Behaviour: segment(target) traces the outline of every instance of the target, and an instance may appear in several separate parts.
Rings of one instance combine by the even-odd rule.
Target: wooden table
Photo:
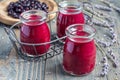
[[[52,58],[46,60],[32,61],[28,61],[23,59],[18,56],[9,39],[3,28],[7,26],[1,23],[0,24],[0,33],[1,31],[0,38],[0,73],[0,80],[120,80],[120,64],[117,69],[112,66],[112,62],[109,60],[108,59],[109,66],[110,64],[109,69],[110,69],[108,73],[109,74],[104,77],[100,77],[99,74],[100,73],[102,69],[101,70],[103,63],[102,65],[101,61],[103,57],[103,54],[101,50],[101,49],[105,51],[103,52],[106,52],[108,48],[105,48],[100,46],[100,48],[97,48],[97,54],[96,65],[94,71],[88,75],[87,76],[79,77],[72,76],[65,73],[62,68],[62,51],[60,55],[55,56]],[[118,60],[119,63],[120,61],[120,47],[119,43],[120,39],[119,33],[120,35],[120,26],[119,28],[120,22],[120,14],[114,10],[113,11],[111,14],[111,16],[115,17],[115,21],[116,25],[114,29],[117,33],[117,40],[118,42],[114,45],[110,47],[113,51]],[[104,36],[103,31],[106,28],[101,28],[97,26],[95,26],[99,33],[100,31],[101,33],[102,34],[98,33],[97,36],[100,39]],[[51,21],[52,25],[52,27],[56,27],[52,24],[55,24],[55,20]],[[117,0],[116,1],[114,4],[116,4],[118,6],[117,4],[120,4],[120,2]],[[62,0],[56,0],[58,2]],[[92,2],[95,4],[96,4],[96,2]]]

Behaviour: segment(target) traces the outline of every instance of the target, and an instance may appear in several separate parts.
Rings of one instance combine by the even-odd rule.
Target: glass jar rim
[[[78,7],[73,9],[74,10],[82,10],[81,5],[81,3],[77,1],[62,1],[57,5],[61,8],[67,9],[66,6],[70,5],[74,6],[72,5],[75,4],[73,5]],[[72,9],[71,8],[71,10],[72,10]]]
[[[33,22],[37,20],[38,21],[45,21],[47,17],[47,13],[41,10],[29,10],[27,11],[26,11],[22,13],[21,13],[20,17],[19,17],[22,23],[29,22]],[[34,20],[30,20],[30,16],[33,14],[34,15],[40,16],[38,18]]]
[[[94,37],[96,33],[96,29],[93,27],[91,26],[93,25],[83,24],[73,24],[69,26],[68,26],[65,31],[66,35],[73,38],[82,38],[86,39],[90,38],[90,39]],[[71,33],[71,29],[74,27],[78,27],[81,26],[84,28],[86,27],[87,30],[89,27],[89,31],[85,31],[91,34],[87,36],[85,36],[75,35]],[[74,28],[73,30],[75,30]],[[82,30],[81,29],[81,31],[82,31]],[[91,32],[90,33],[90,31],[91,31]]]

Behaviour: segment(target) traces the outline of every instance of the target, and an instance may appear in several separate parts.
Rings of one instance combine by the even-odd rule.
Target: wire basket
[[[33,48],[35,53],[37,54],[37,52],[35,48],[37,47],[35,46],[45,46],[46,44],[50,44],[50,47],[48,51],[42,55],[38,56],[34,57],[36,56],[32,57],[34,56],[29,56],[23,52],[21,48],[23,44],[20,40],[20,28],[19,30],[20,27],[19,26],[20,22],[19,22],[15,24],[11,27],[9,28],[5,28],[4,27],[5,31],[9,37],[9,38],[11,41],[13,45],[13,46],[20,57],[26,60],[31,60],[29,61],[34,60],[41,60],[42,59],[43,60],[54,57],[55,56],[60,54],[61,52],[62,54],[63,44],[64,43],[60,43],[59,40],[61,40],[65,38],[65,37],[60,38],[56,38],[56,36],[55,32],[53,32],[52,28],[50,28],[51,34],[51,40],[52,41],[43,43],[35,44],[29,43],[31,44],[27,43],[23,45],[30,46],[32,47],[30,48]],[[54,21],[52,21],[48,24],[51,25],[53,25],[50,23]],[[18,29],[15,29],[16,28]]]
[[[15,49],[18,55],[25,60],[33,61],[34,60],[36,61],[41,60],[45,60],[53,57],[62,53],[63,49],[64,42],[63,44],[62,39],[65,39],[66,36],[59,38],[57,37],[56,32],[56,18],[48,22],[49,27],[51,34],[51,41],[49,42],[37,44],[32,44],[26,43],[23,45],[32,46],[32,49],[33,47],[35,53],[37,54],[36,48],[34,47],[38,46],[43,45],[43,46],[47,44],[50,44],[51,45],[48,51],[42,55],[36,57],[30,56],[29,56],[23,52],[21,48],[23,44],[20,40],[20,26],[21,22],[19,22],[13,25],[9,28],[4,28],[5,31],[9,37],[9,38],[11,41],[13,45],[13,46]],[[93,15],[89,15],[85,13],[85,17],[86,23],[92,22],[91,21],[93,17]],[[57,14],[58,11],[54,12],[49,14]],[[16,33],[16,29],[17,27],[17,31]],[[87,4],[89,3],[84,3]]]

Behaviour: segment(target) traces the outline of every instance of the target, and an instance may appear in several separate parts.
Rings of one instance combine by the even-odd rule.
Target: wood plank
[[[55,66],[53,65],[51,70],[51,67],[48,66],[47,68],[49,72],[49,68],[50,68],[50,72],[52,73],[57,76],[55,78],[54,80],[80,80],[78,79],[82,80],[86,80],[91,79],[92,80],[96,79],[100,79],[100,77],[97,77],[99,73],[99,71],[101,67],[99,63],[97,63],[101,61],[99,60],[100,56],[98,54],[100,54],[100,52],[97,52],[97,58],[96,61],[97,59],[96,66],[93,72],[86,76],[81,77],[77,77],[69,75],[66,73],[64,71],[62,67],[62,54],[58,56],[55,58],[54,59],[54,63],[53,64],[57,65]],[[50,79],[47,75],[46,78],[47,76],[46,80],[48,79],[52,80],[54,79],[51,77]],[[101,78],[102,80],[106,80],[106,78]],[[55,70],[56,74],[54,74],[53,70],[54,72]],[[52,74],[50,75],[54,76]],[[52,59],[52,61],[53,61],[53,60]],[[50,64],[51,64],[51,63],[50,62]],[[51,79],[51,78],[52,78],[52,79]]]
[[[45,80],[120,80],[120,66],[119,64],[118,68],[113,68],[112,65],[111,61],[109,61],[110,67],[111,70],[109,72],[107,76],[103,77],[98,77],[98,76],[100,72],[102,67],[102,63],[100,63],[102,59],[103,55],[99,49],[97,49],[97,53],[96,64],[94,71],[88,75],[87,76],[77,77],[66,74],[63,70],[62,65],[62,51],[61,54],[52,58],[47,60],[46,62],[44,61],[31,62],[27,61],[24,60],[19,57],[14,49],[12,49],[10,53],[6,59],[0,59],[0,80],[32,80],[44,80],[45,77]],[[115,30],[117,31],[118,37],[118,41],[120,41],[120,35],[119,37],[120,31],[120,21],[118,13],[113,13],[111,14],[117,16],[116,19],[116,24],[117,24],[115,28],[116,28]],[[118,44],[115,45],[111,47],[113,49],[114,53],[117,57],[118,58],[118,62],[120,62],[120,45]],[[99,30],[98,35],[99,35],[98,38],[104,37],[102,36],[104,35],[100,33],[102,33],[104,28],[103,28],[96,26],[96,29]],[[52,25],[54,24],[54,26],[50,26],[53,28],[55,28],[55,27],[55,23],[52,24]],[[107,49],[105,49],[102,47],[103,50],[107,51]],[[54,30],[51,32],[55,32]],[[61,0],[57,0],[59,1]],[[59,48],[58,46],[57,48]],[[44,72],[45,70],[45,74]]]

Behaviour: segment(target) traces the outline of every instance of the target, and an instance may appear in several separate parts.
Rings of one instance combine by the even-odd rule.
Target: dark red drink
[[[43,44],[41,43],[49,42],[50,40],[50,33],[47,23],[45,21],[46,17],[45,12],[41,11],[34,11],[30,10],[32,11],[28,11],[24,13],[20,16],[22,16],[21,20],[22,18],[23,24],[21,25],[20,32],[20,39],[23,44],[22,47],[22,51],[28,55],[35,56],[39,56],[45,53],[49,50],[50,44]],[[27,17],[24,15],[28,14],[28,16]],[[24,22],[23,20],[24,17]],[[39,13],[40,12],[42,13]],[[37,14],[38,13],[40,14]]]
[[[60,10],[58,14],[57,21],[57,33],[58,37],[62,37],[65,36],[65,30],[68,26],[72,24],[77,24],[77,23],[81,24],[79,23],[84,24],[85,20],[84,19],[84,15],[81,10],[81,5],[76,2],[62,1],[64,2],[62,2],[58,5],[60,5]],[[65,5],[66,3],[66,7]]]
[[[83,28],[78,28],[78,27],[83,27],[76,25],[77,27],[74,27],[75,25],[73,27],[74,28],[71,27],[66,35],[69,36],[66,39],[64,47],[63,62],[63,66],[65,71],[73,75],[81,75],[90,73],[94,68],[95,64],[96,54],[96,48],[93,38],[93,34],[95,34],[91,31],[92,32],[87,31],[86,32],[84,27],[87,27],[85,26],[84,25]],[[89,28],[88,26],[86,29]]]

